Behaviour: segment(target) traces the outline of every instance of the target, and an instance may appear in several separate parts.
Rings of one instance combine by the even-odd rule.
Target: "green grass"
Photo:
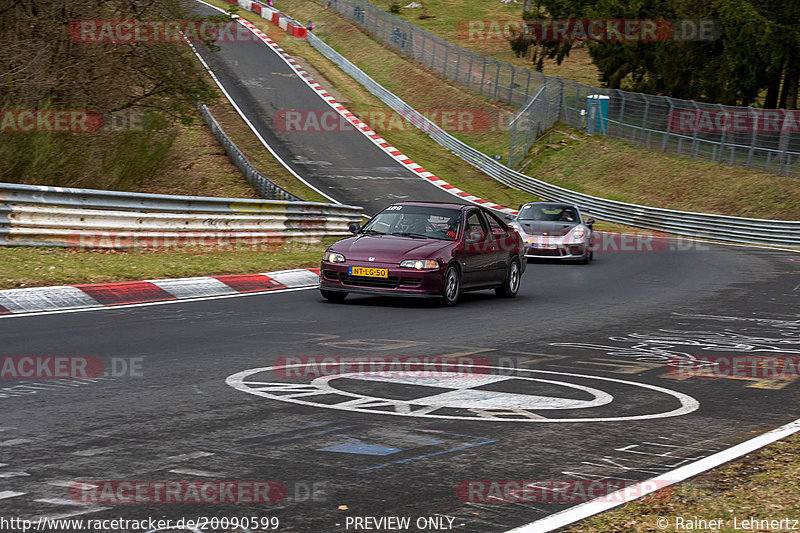
[[[520,20],[522,15],[522,3],[504,3],[498,0],[473,1],[465,0],[424,0],[424,8],[401,8],[400,13],[394,15],[441,38],[473,51],[513,65],[535,70],[535,65],[528,59],[516,56],[507,41],[491,40],[480,40],[470,37],[468,30],[469,21],[488,21],[497,20]],[[599,71],[594,65],[585,47],[576,44],[569,55],[559,66],[555,60],[545,60],[543,74],[561,77],[589,85],[599,86]],[[378,8],[388,11],[393,0],[369,0]],[[424,13],[428,18],[418,18]],[[410,2],[401,2],[402,6]]]
[[[723,519],[722,528],[714,530],[723,533],[747,531],[776,531],[780,529],[734,529],[734,516],[740,524],[743,519],[798,519],[800,514],[800,436],[796,434],[727,465],[701,475],[691,481],[667,487],[640,500],[626,504],[618,508],[585,520],[565,530],[565,533],[640,533],[656,531],[671,533],[686,531],[686,527],[676,527],[675,516],[687,519]],[[661,517],[668,518],[668,528],[659,528],[656,522]],[[702,527],[693,531],[708,531]]]
[[[800,219],[800,180],[667,154],[603,137],[587,137],[584,132],[559,125],[551,143],[547,138],[537,146],[537,155],[524,171],[531,176],[560,186],[602,197],[652,206],[759,218]],[[281,9],[302,21],[314,20],[316,34],[375,79],[417,109],[486,109],[499,115],[510,112],[508,108],[491,104],[483,97],[429,72],[372,39],[347,19],[312,0],[282,0]],[[527,194],[509,190],[432,142],[421,132],[378,131],[422,166],[465,191],[513,208],[533,197]],[[305,58],[322,76],[317,80],[353,111],[387,109],[385,105],[302,40],[284,36],[283,32],[270,24],[270,35],[293,56]],[[488,154],[508,155],[508,131],[495,130],[457,133],[460,139]],[[257,15],[241,13],[257,20]]]
[[[800,220],[800,181],[796,178],[778,176],[715,163],[693,160],[631,145],[625,142],[601,136],[589,136],[582,132],[559,125],[551,138],[546,137],[537,148],[538,154],[524,171],[529,174],[553,184],[581,192],[614,200],[692,211],[699,211],[758,218],[793,220]]]
[[[208,106],[214,117],[226,133],[257,169],[274,183],[288,192],[306,201],[330,203],[330,200],[321,195],[297,179],[267,150],[245,122],[241,118],[227,99],[222,98]],[[251,197],[258,197],[255,193]]]
[[[232,274],[258,273],[293,268],[318,267],[324,250],[338,238],[326,238],[317,243],[290,243],[283,245],[271,245],[264,251],[243,249],[238,251],[189,249],[174,251],[112,251],[35,247],[10,247],[0,248],[0,289],[18,288],[64,284],[97,283],[136,280]]]
[[[313,2],[281,2],[281,9],[300,20],[314,20],[316,26],[321,19],[312,14],[327,14],[336,25],[336,31],[348,33],[342,53],[362,69],[367,69],[376,80],[403,98],[414,102],[417,110],[489,110],[496,126],[511,114],[508,108],[490,105],[487,99],[455,86],[447,85],[439,78],[421,69],[389,51],[375,45],[374,41],[354,28],[341,17]],[[536,198],[530,194],[503,186],[434,142],[424,133],[414,128],[402,129],[372,123],[373,129],[417,163],[446,181],[472,194],[502,205],[515,207]],[[290,37],[273,25],[268,25],[268,35],[303,65],[317,82],[330,91],[333,96],[355,113],[364,116],[371,112],[390,112],[387,106],[309,45],[306,40]],[[462,138],[480,147],[488,153],[506,154],[508,147],[508,131],[481,131],[470,134],[459,134]],[[294,13],[291,8],[301,4],[311,12]],[[239,12],[241,16],[257,21],[263,19],[251,13]],[[226,5],[219,0],[210,2],[222,8]]]

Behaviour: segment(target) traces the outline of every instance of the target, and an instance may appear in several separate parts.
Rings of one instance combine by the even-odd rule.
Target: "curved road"
[[[96,356],[123,375],[72,387],[54,388],[51,381],[2,379],[1,472],[0,493],[6,513],[24,517],[73,515],[88,518],[264,515],[280,517],[283,531],[312,532],[363,531],[345,527],[347,516],[453,517],[453,531],[498,532],[540,518],[569,505],[560,501],[485,503],[479,493],[461,500],[456,487],[468,480],[505,479],[552,480],[602,477],[637,480],[653,477],[797,418],[797,380],[680,378],[666,371],[665,362],[672,357],[800,352],[796,254],[696,244],[700,248],[643,253],[604,253],[590,266],[535,263],[526,272],[518,299],[501,301],[488,292],[469,294],[457,308],[440,308],[426,301],[352,297],[340,306],[323,301],[316,290],[44,316],[0,318],[1,355]],[[407,399],[414,410],[437,394],[463,395],[443,402],[445,418],[386,415],[379,406],[336,410],[322,404],[342,402],[311,395],[304,405],[242,392],[225,383],[231,375],[287,362],[286,357],[470,356],[478,363],[525,370],[491,371],[504,377],[502,382],[468,387],[484,399],[501,392],[501,406],[522,404],[511,423],[493,410],[470,409],[456,380],[417,386],[396,378],[378,382],[356,378],[333,380],[333,388],[378,398]],[[289,497],[273,505],[130,504],[82,506],[70,501],[65,483],[83,480],[275,480],[287,486]],[[254,388],[274,391],[288,384],[307,388],[314,375],[303,380],[279,370],[253,374]],[[547,409],[537,403],[542,396],[558,402],[591,400],[587,387],[614,397],[609,404],[578,409]],[[699,410],[668,418],[643,418],[681,407],[675,396],[639,387],[647,383],[699,401]],[[542,423],[521,420],[622,417],[625,421]],[[121,371],[132,363],[140,365],[141,374]],[[39,390],[15,388],[24,383],[38,383]]]
[[[351,297],[342,305],[325,302],[315,289],[232,298],[26,317],[0,317],[0,356],[78,356],[99,358],[107,374],[102,379],[61,381],[41,378],[0,378],[0,495],[5,517],[128,518],[279,517],[282,532],[392,531],[354,526],[354,518],[395,516],[412,520],[408,531],[502,532],[573,505],[551,492],[521,501],[495,501],[486,487],[502,487],[502,480],[537,480],[542,487],[564,479],[651,479],[798,418],[798,380],[755,375],[695,377],[670,371],[669,360],[776,354],[800,356],[800,257],[786,252],[675,241],[668,249],[651,252],[599,252],[591,266],[530,263],[517,299],[501,301],[488,292],[468,294],[456,308],[442,308],[428,301]],[[317,186],[327,188],[342,202],[366,205],[368,214],[397,198],[453,199],[402,168],[358,134],[286,134],[271,130],[271,116],[279,109],[327,109],[315,94],[290,76],[287,66],[261,43],[221,43],[221,52],[203,54],[270,143]],[[89,490],[100,481],[276,481],[288,489],[271,503],[198,504],[87,502],[76,482]],[[424,380],[398,375],[336,377],[307,363],[320,360],[344,362],[356,356],[396,362],[408,357],[434,357],[492,367],[488,375],[461,376],[446,373]],[[275,369],[300,360],[306,366]],[[425,529],[416,527],[418,519],[429,519]]]
[[[195,47],[236,103],[275,152],[304,179],[342,203],[363,206],[367,215],[372,215],[396,200],[463,202],[419,177],[385,153],[360,132],[338,128],[334,131],[320,131],[312,125],[305,131],[297,131],[294,121],[287,128],[281,114],[287,112],[300,112],[302,117],[296,124],[304,126],[309,116],[321,121],[323,116],[338,125],[340,121],[338,114],[287,65],[268,45],[260,42],[218,42],[219,51],[212,51],[202,44]],[[194,11],[198,15],[219,15],[219,11],[198,3]]]

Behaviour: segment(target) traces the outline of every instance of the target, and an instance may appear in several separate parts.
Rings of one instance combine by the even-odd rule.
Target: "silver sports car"
[[[531,202],[521,206],[516,217],[509,217],[510,221],[509,225],[518,231],[525,244],[525,255],[528,258],[557,259],[587,263],[593,258],[593,219],[585,219],[577,206],[569,204],[549,202]]]

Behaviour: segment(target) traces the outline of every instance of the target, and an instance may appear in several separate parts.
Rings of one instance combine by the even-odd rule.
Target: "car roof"
[[[473,207],[481,207],[476,205],[455,203],[437,202],[415,201],[406,201],[404,202],[398,202],[390,205],[403,205],[425,207],[434,207],[445,208],[458,209],[462,210]]]
[[[522,205],[537,205],[553,207],[566,208],[578,208],[578,206],[574,204],[571,204],[559,202],[529,202]]]

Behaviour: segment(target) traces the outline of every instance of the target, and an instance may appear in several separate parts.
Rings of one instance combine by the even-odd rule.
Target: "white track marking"
[[[544,533],[565,527],[570,524],[621,505],[625,502],[625,494],[637,494],[637,499],[666,486],[680,482],[747,454],[800,431],[800,419],[790,423],[705,458],[666,473],[656,478],[647,480],[604,497],[575,506],[542,519],[508,531],[507,533]]]
[[[279,163],[297,179],[302,183],[322,196],[336,204],[342,204],[342,203],[314,186],[305,180],[280,157],[266,141],[235,102],[219,80],[205,61],[197,51],[191,42],[187,41],[192,50],[195,54],[221,91],[240,116],[264,146]],[[226,13],[222,9],[202,1],[203,0],[195,0],[222,13]]]
[[[169,461],[182,461],[199,458],[206,457],[214,455],[213,453],[200,451],[195,451],[197,452],[192,452],[175,456],[167,457],[166,460]]]
[[[10,471],[8,472],[0,472],[0,478],[3,478],[24,477],[30,476],[30,474],[26,472],[16,471]]]
[[[299,291],[319,288],[316,284],[313,286],[282,289],[277,289],[268,291],[249,293],[227,295],[163,301],[121,305],[98,307],[60,310],[56,311],[39,312],[19,314],[0,315],[0,319],[20,318],[68,313],[86,312],[93,311],[106,311],[124,308],[147,307],[151,306],[193,302],[231,298],[258,296],[261,295]]]
[[[23,492],[5,491],[1,491],[3,492],[0,492],[0,500],[5,499],[11,498],[22,495],[23,495],[27,494]]]
[[[173,469],[168,472],[182,475],[197,476],[195,477],[210,478],[218,477],[221,475],[214,473],[200,470],[188,469]]]
[[[11,446],[32,442],[32,440],[28,439],[19,438],[17,439],[12,439],[0,442],[0,447]]]
[[[471,412],[469,416],[461,416],[429,414],[429,410],[424,408],[422,412],[415,408],[400,409],[399,406],[425,405],[424,399],[418,398],[407,401],[368,397],[364,395],[339,390],[335,393],[342,396],[363,399],[353,407],[338,404],[316,403],[297,398],[298,394],[289,395],[269,394],[273,386],[279,388],[288,385],[280,382],[272,383],[266,387],[252,388],[247,378],[262,373],[279,371],[289,368],[302,368],[304,364],[297,364],[249,369],[229,376],[226,380],[226,384],[240,391],[274,400],[321,408],[342,410],[379,415],[406,416],[428,418],[516,423],[526,422],[553,423],[580,423],[646,420],[685,415],[699,409],[699,402],[690,396],[679,392],[649,384],[597,376],[541,370],[520,370],[520,372],[572,377],[627,385],[647,389],[673,397],[679,401],[680,406],[670,411],[650,414],[612,417],[560,418],[543,418],[539,416],[520,418],[506,418],[501,416],[483,417]],[[362,407],[369,404],[371,399],[375,405],[397,405],[395,411],[368,409]],[[482,365],[474,365],[472,369],[493,369],[503,371],[507,368]],[[316,387],[320,392],[312,391],[301,393],[303,397],[317,395],[324,390]],[[316,386],[312,384],[288,384],[289,387],[307,385]],[[491,409],[481,411],[490,416]],[[329,380],[341,376],[329,376]],[[512,377],[504,376],[506,380]]]

